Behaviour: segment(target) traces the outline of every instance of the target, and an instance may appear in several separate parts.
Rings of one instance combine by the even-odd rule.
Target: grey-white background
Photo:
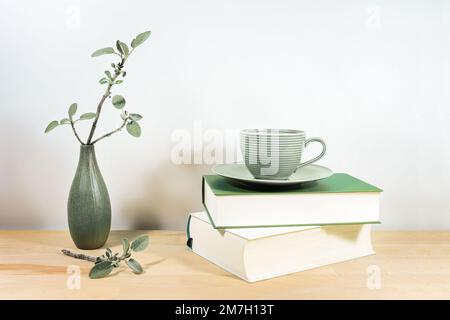
[[[1,108],[0,145],[0,228],[66,229],[66,199],[78,159],[78,147],[68,128],[59,128],[47,136],[42,133],[49,120],[64,118],[69,103],[77,101],[81,112],[94,111],[103,89],[97,82],[113,57],[89,58],[94,49],[112,44],[117,39],[128,42],[138,33],[150,29],[153,33],[149,41],[138,50],[128,63],[126,81],[115,92],[126,96],[128,109],[144,115],[142,139],[135,139],[124,133],[103,141],[97,148],[97,156],[112,199],[114,228],[160,228],[183,229],[187,212],[201,209],[200,198],[201,175],[209,171],[210,165],[174,165],[169,155],[175,143],[170,137],[177,128],[193,133],[195,120],[200,122],[204,130],[214,129],[220,132],[248,127],[297,128],[328,140],[329,152],[321,162],[338,172],[347,172],[382,187],[382,229],[450,229],[450,150],[449,145],[450,89],[450,2],[418,0],[354,1],[233,1],[229,0],[115,1],[16,1],[1,0],[0,14]],[[107,103],[98,132],[112,129],[120,124],[118,113]],[[87,123],[82,131],[86,135]]]

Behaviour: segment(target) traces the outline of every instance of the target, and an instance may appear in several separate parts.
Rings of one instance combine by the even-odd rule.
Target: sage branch
[[[123,260],[129,268],[136,274],[140,274],[143,273],[143,269],[139,262],[133,258],[131,258],[132,252],[137,252],[145,250],[149,243],[149,237],[146,235],[141,235],[130,243],[126,238],[122,239],[122,245],[123,249],[122,254],[117,253],[113,253],[111,249],[107,247],[104,254],[98,257],[90,256],[78,253],[74,253],[66,249],[61,250],[63,254],[74,258],[88,261],[96,263],[91,269],[89,275],[90,279],[97,279],[106,277],[114,270],[112,269],[119,267]]]
[[[125,126],[128,133],[134,137],[140,137],[141,133],[141,128],[138,121],[142,119],[141,115],[134,113],[128,113],[124,108],[126,104],[125,98],[119,94],[112,97],[112,104],[116,109],[121,110],[122,125],[116,129],[102,135],[98,138],[94,138],[95,133],[105,101],[111,98],[113,85],[122,84],[127,73],[124,69],[127,60],[138,46],[145,42],[149,37],[151,33],[149,30],[136,36],[130,43],[131,50],[127,44],[119,40],[116,41],[116,48],[110,47],[101,48],[92,53],[91,57],[96,57],[104,55],[118,55],[119,61],[111,64],[111,70],[104,70],[105,76],[98,81],[102,85],[108,85],[98,104],[95,112],[90,112],[82,114],[78,119],[73,120],[78,108],[76,103],[71,104],[68,111],[68,117],[61,120],[54,120],[49,123],[45,129],[45,133],[49,132],[58,127],[64,125],[70,125],[75,137],[81,145],[93,145],[101,140],[121,131]],[[78,121],[93,120],[86,142],[81,139],[75,126]]]

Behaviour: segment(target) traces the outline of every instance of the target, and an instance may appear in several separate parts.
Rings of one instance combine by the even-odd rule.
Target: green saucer
[[[254,178],[247,168],[244,163],[234,163],[230,164],[222,164],[214,166],[212,170],[215,174],[234,181],[252,185],[281,186],[290,186],[320,180],[330,176],[334,173],[330,169],[319,165],[312,164],[300,168],[286,180],[280,180],[258,179]]]

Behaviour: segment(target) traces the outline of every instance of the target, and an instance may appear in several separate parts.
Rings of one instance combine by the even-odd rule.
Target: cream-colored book
[[[254,282],[348,260],[374,254],[371,242],[371,228],[370,224],[351,225],[292,227],[221,229],[214,229],[206,212],[199,212],[190,214],[188,225],[189,242],[193,252],[226,270],[249,282]]]

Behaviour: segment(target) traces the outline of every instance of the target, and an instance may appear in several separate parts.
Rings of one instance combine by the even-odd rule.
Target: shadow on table
[[[202,175],[210,172],[210,166],[204,165],[177,165],[167,161],[160,163],[158,167],[143,175],[141,180],[136,182],[140,189],[136,198],[132,199],[121,208],[121,211],[127,221],[130,221],[132,229],[151,230],[169,229],[170,230],[185,230],[188,213],[203,210],[201,199],[201,193]]]
[[[130,242],[142,234],[144,232],[137,230],[129,230],[125,231],[112,231],[109,236],[107,241],[103,247],[103,248],[110,247],[121,246],[122,244],[122,240],[123,238],[127,238]]]

